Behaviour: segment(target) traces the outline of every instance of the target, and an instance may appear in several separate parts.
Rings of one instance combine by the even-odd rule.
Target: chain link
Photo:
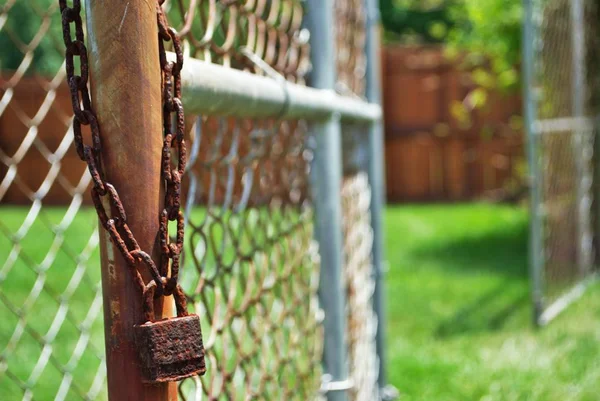
[[[84,37],[80,0],[73,0],[71,8],[65,0],[58,0],[62,17],[63,37],[66,48],[66,70],[74,114],[73,127],[75,145],[79,158],[86,162],[93,181],[91,192],[93,203],[98,215],[100,223],[109,234],[112,242],[121,254],[130,268],[133,279],[140,291],[147,296],[175,295],[179,315],[186,314],[186,301],[178,282],[180,260],[184,239],[184,217],[181,209],[181,181],[186,165],[186,155],[184,111],[181,99],[181,71],[183,64],[183,53],[178,33],[169,26],[161,6],[162,1],[158,0],[156,5],[159,42],[159,55],[162,74],[161,88],[164,141],[162,151],[161,174],[166,186],[164,207],[159,216],[160,266],[156,266],[150,255],[141,249],[128,225],[126,212],[116,188],[107,181],[103,170],[101,156],[102,150],[100,130],[97,117],[92,108],[88,87],[89,67]],[[168,228],[169,221],[177,221],[177,233],[174,244],[170,242]],[[171,42],[176,55],[176,61],[167,61],[165,42]],[[89,126],[91,131],[91,145],[83,142],[82,125]],[[152,277],[151,283],[145,284],[140,272],[139,267],[145,267]],[[178,160],[176,166],[172,166],[171,155],[172,149],[176,150]],[[79,76],[75,68],[75,57],[79,58]],[[175,119],[175,133],[172,128],[173,115]],[[108,211],[102,200],[108,199]],[[145,319],[151,319],[147,312],[145,307]],[[76,34],[73,39],[72,25]],[[148,303],[145,298],[144,305]]]

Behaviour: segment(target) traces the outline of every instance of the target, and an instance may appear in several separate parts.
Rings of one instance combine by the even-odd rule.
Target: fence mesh
[[[244,50],[248,51],[289,80],[298,83],[304,83],[304,78],[310,66],[310,48],[308,44],[309,35],[301,29],[304,13],[303,0],[230,0],[226,1],[212,0],[168,0],[166,4],[170,21],[186,41],[188,54],[192,57],[238,69],[246,70],[263,75],[270,73],[252,61]]]
[[[190,172],[192,180],[188,202],[195,205],[190,211],[188,227],[191,231],[186,255],[188,267],[182,280],[196,310],[205,320],[203,324],[209,374],[201,379],[201,390],[212,399],[313,399],[318,394],[321,377],[322,333],[317,295],[319,271],[317,247],[313,241],[312,210],[307,194],[311,150],[306,147],[308,130],[305,122],[248,121],[243,120],[204,118],[197,122],[194,143],[198,148],[198,154]],[[186,389],[187,383],[182,383],[182,394],[196,393],[200,390]]]
[[[379,400],[377,383],[378,375],[378,362],[375,341],[377,322],[373,311],[372,302],[375,285],[372,268],[371,249],[373,238],[369,213],[371,194],[367,176],[363,171],[349,177],[345,178],[342,191],[342,207],[344,218],[344,248],[346,260],[345,277],[347,292],[348,340],[350,373],[355,385],[350,394],[352,400]]]
[[[366,10],[364,0],[335,0],[335,7],[336,31],[336,67],[337,77],[336,90],[345,95],[350,95],[364,97],[365,92],[366,56],[365,50],[366,36]]]
[[[342,210],[344,234],[344,275],[347,303],[348,351],[349,372],[355,386],[350,392],[350,398],[357,401],[375,399],[379,399],[377,382],[378,376],[378,362],[376,348],[376,339],[377,321],[373,307],[373,297],[375,286],[372,256],[373,236],[370,221],[371,190],[366,170],[367,157],[365,144],[368,137],[368,127],[360,124],[342,124],[343,154]],[[364,0],[335,0],[336,31],[336,71],[337,75],[336,90],[346,96],[365,98],[365,81],[367,57],[365,52],[367,15]]]
[[[0,398],[7,400],[91,400],[105,397],[104,389],[105,375],[98,240],[95,212],[84,205],[90,178],[84,166],[79,163],[73,145],[70,103],[64,79],[64,51],[61,45],[61,21],[57,1],[9,1],[0,4],[0,47],[2,54],[0,80],[0,314]]]
[[[560,1],[537,0],[534,4],[533,19],[526,22],[534,25],[534,81],[533,86],[537,119],[534,123],[535,146],[539,157],[534,162],[534,172],[537,176],[541,201],[537,212],[542,216],[537,223],[541,227],[542,265],[533,269],[539,284],[536,302],[539,314],[538,319],[542,323],[553,317],[583,287],[577,286],[593,273],[592,199],[594,131],[597,109],[593,97],[596,93],[594,55],[597,48],[597,6],[595,2],[586,0]]]
[[[181,399],[241,400],[246,399],[316,399],[320,397],[322,345],[322,312],[318,303],[319,256],[313,233],[313,209],[308,178],[313,153],[309,121],[253,120],[196,116],[188,118],[190,159],[185,183],[187,235],[182,282],[191,306],[202,318],[209,373],[205,377],[190,379],[180,385]],[[0,5],[0,315],[0,398],[8,400],[93,400],[106,398],[106,389],[97,222],[87,194],[91,178],[72,147],[72,111],[64,71],[60,18],[57,0],[4,1]],[[188,56],[274,78],[280,74],[291,82],[304,84],[310,65],[309,35],[302,28],[305,3],[301,0],[167,0],[164,5],[170,20],[184,38],[184,51]],[[366,127],[344,126],[344,160],[350,160],[343,182],[344,243],[350,373],[355,385],[350,394],[354,400],[375,399],[377,371],[374,337],[377,323],[372,308],[373,283],[371,254],[372,238],[369,215],[370,190],[361,153],[360,137],[366,135]],[[338,91],[344,95],[364,97],[366,59],[364,52],[366,14],[361,0],[337,0],[336,5]]]
[[[188,389],[189,383],[182,383],[182,395],[203,393],[214,399],[313,399],[318,395],[321,377],[322,334],[317,297],[319,266],[316,246],[313,242],[312,211],[307,190],[312,152],[307,147],[308,131],[307,122],[255,121],[206,118],[198,119],[193,141],[198,150],[190,175],[191,183],[188,201],[190,208],[189,226],[192,232],[186,257],[196,268],[188,269],[183,281],[194,306],[205,320],[207,367],[211,373]],[[262,75],[280,74],[290,81],[302,84],[309,65],[308,37],[302,34],[303,7],[299,0],[205,2],[173,0],[169,14],[173,23],[180,21],[180,30],[193,57]]]

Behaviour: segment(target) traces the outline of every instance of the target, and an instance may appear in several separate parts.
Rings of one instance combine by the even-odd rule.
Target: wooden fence
[[[8,80],[0,76],[0,157],[0,203],[15,204],[29,204],[35,200],[52,205],[65,205],[72,201],[74,193],[86,168],[84,163],[80,161],[72,145],[72,134],[67,134],[72,118],[72,109],[68,86],[64,83],[55,83],[46,78],[38,76],[29,76],[13,78],[19,74],[7,74]],[[88,193],[84,192],[86,202],[90,201]]]
[[[36,76],[25,76],[13,81],[0,78],[0,204],[31,204],[34,200],[49,205],[67,205],[74,200],[74,193],[81,193],[83,203],[91,204],[91,197],[84,187],[89,186],[89,180],[81,180],[87,165],[79,159],[72,144],[73,136],[69,129],[72,119],[72,109],[69,91],[65,83],[53,83],[47,78]],[[250,135],[253,125],[248,121],[242,122],[232,119],[220,121],[212,116],[205,121],[203,131],[213,133],[223,130],[221,139],[211,135],[204,135],[197,159],[205,161],[215,157],[225,157],[230,151],[234,136],[239,154],[248,154],[251,148],[256,153],[266,146],[282,147],[293,145],[280,143],[281,136],[267,141],[258,141]],[[248,204],[264,204],[270,202],[269,194],[276,193],[285,203],[291,195],[290,185],[299,186],[298,182],[285,178],[302,169],[303,160],[291,160],[281,153],[263,161],[262,180],[255,183],[249,193]],[[210,187],[211,175],[217,172],[227,178],[231,173],[228,167],[214,167],[215,163],[195,163],[192,169],[200,185],[205,189]],[[220,181],[214,188],[213,202],[221,203],[229,188]],[[237,180],[233,186],[232,195],[234,203],[240,201],[244,192],[243,181]],[[231,163],[237,176],[241,176],[248,167],[248,160],[237,160]],[[208,204],[208,193],[199,191],[195,204]],[[86,143],[91,143],[89,128],[84,126],[82,132]],[[195,118],[188,115],[186,126],[191,132]],[[187,194],[188,176],[183,180],[183,193]],[[294,129],[295,125],[290,122],[288,129]],[[239,139],[234,130],[240,130]],[[263,190],[265,185],[269,186],[269,191]],[[262,129],[268,129],[269,125],[263,125]],[[222,169],[215,172],[211,168]],[[306,190],[299,196],[305,196]]]
[[[451,112],[452,104],[463,101],[474,87],[468,74],[455,63],[448,61],[440,47],[392,47],[384,49],[382,62],[386,142],[386,167],[388,200],[393,202],[408,201],[444,201],[467,200],[478,198],[511,185],[524,160],[523,135],[518,129],[511,128],[511,124],[521,113],[521,101],[519,96],[491,95],[484,110],[470,111],[468,126],[454,118]]]
[[[519,97],[492,96],[485,111],[473,111],[470,116],[472,123],[467,129],[453,118],[450,109],[453,102],[462,101],[472,88],[469,75],[445,59],[440,47],[393,47],[384,50],[382,67],[383,72],[388,198],[391,202],[408,201],[446,201],[474,199],[509,185],[517,167],[523,162],[523,147],[522,134],[510,128],[509,120],[522,111]],[[29,202],[37,197],[47,204],[67,204],[72,198],[72,194],[85,167],[71,148],[60,161],[58,174],[50,168],[53,162],[51,154],[60,147],[70,122],[70,101],[67,87],[63,84],[57,86],[42,77],[24,77],[15,85],[0,78],[0,95],[9,100],[0,115],[0,183],[0,202],[16,204]],[[85,202],[89,202],[88,195],[84,194]]]

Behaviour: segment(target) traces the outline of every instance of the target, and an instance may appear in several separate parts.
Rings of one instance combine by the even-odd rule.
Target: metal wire
[[[0,238],[0,376],[1,398],[7,400],[91,400],[104,398],[105,367],[101,311],[102,306],[96,220],[94,211],[82,205],[90,182],[90,177],[83,164],[76,163],[77,157],[73,144],[72,117],[62,58],[65,50],[61,48],[61,21],[57,2],[26,2],[6,1],[0,8],[0,42],[3,54],[0,93]],[[63,203],[61,208],[52,207],[52,203]]]
[[[344,179],[342,190],[342,209],[344,217],[344,238],[345,266],[344,272],[346,285],[348,326],[348,341],[350,372],[354,385],[350,392],[351,400],[379,400],[377,381],[378,375],[378,363],[375,340],[377,321],[373,308],[372,302],[375,285],[372,258],[372,253],[373,236],[369,214],[371,195],[367,174],[363,171]]]
[[[320,326],[321,314],[317,299],[319,268],[317,248],[313,240],[312,211],[308,189],[309,167],[313,152],[307,147],[308,131],[307,122],[253,121],[204,117],[197,120],[193,141],[198,150],[195,163],[188,176],[191,188],[188,203],[197,207],[188,216],[192,231],[186,256],[196,267],[196,271],[183,279],[192,304],[206,320],[203,324],[209,374],[200,381],[182,383],[180,394],[187,399],[198,399],[202,393],[212,399],[313,399],[318,396],[321,383],[322,330]],[[193,57],[277,79],[276,73],[293,82],[303,83],[309,66],[308,33],[301,30],[303,11],[301,2],[293,0],[273,1],[192,1],[172,0],[168,11],[173,24],[179,16],[186,49]]]
[[[308,179],[313,153],[309,121],[248,120],[202,116],[195,120],[188,116],[189,161],[184,185],[188,239],[182,257],[186,267],[180,280],[192,309],[202,317],[208,374],[201,378],[190,379],[180,384],[181,399],[238,400],[245,399],[286,400],[320,399],[323,387],[321,310],[317,298],[320,259],[313,232],[313,209]],[[0,388],[7,389],[8,399],[47,400],[105,399],[105,375],[97,230],[94,211],[86,206],[90,178],[72,146],[71,111],[61,62],[63,53],[57,2],[49,0],[45,9],[37,3],[8,1],[0,8],[0,44],[9,43],[16,56],[9,66],[3,65],[0,110],[0,130],[8,126],[12,135],[0,135],[0,312]],[[310,68],[308,32],[302,29],[304,9],[302,0],[167,0],[164,6],[171,22],[183,36],[185,55],[274,78],[275,73],[302,85]],[[348,325],[351,395],[356,401],[376,398],[377,359],[374,342],[376,323],[372,308],[372,238],[369,216],[370,190],[362,161],[346,174],[343,190],[345,278],[348,301]],[[336,1],[338,50],[338,92],[348,96],[364,97],[365,62],[364,47],[365,25],[362,0]],[[366,132],[364,127],[343,127],[351,143],[344,148],[350,160],[361,160],[360,136]],[[25,85],[37,86],[43,96],[39,105],[25,107],[19,95]],[[33,18],[34,33],[18,31],[18,17],[25,12]],[[30,74],[51,72],[52,79],[31,78]],[[29,166],[42,174],[36,179]],[[67,204],[68,209],[49,207]]]
[[[372,256],[373,238],[369,213],[371,189],[366,171],[367,160],[366,143],[368,128],[359,124],[343,124],[342,128],[343,138],[343,163],[344,179],[342,185],[342,206],[344,237],[344,277],[346,286],[348,330],[349,374],[355,385],[348,393],[351,400],[379,400],[378,387],[378,361],[376,349],[376,337],[377,321],[373,307],[373,295],[375,286]],[[363,98],[365,94],[366,56],[365,50],[366,36],[366,18],[367,14],[364,0],[335,0],[336,26],[336,71],[337,75],[336,90],[346,96]]]
[[[310,49],[308,45],[309,33],[301,28],[304,12],[301,0],[170,0],[167,4],[168,13],[171,21],[186,41],[188,54],[195,58],[232,67],[251,71],[258,74],[266,74],[264,70],[255,64],[244,55],[240,48],[247,49],[289,80],[298,83],[303,83],[310,66]]]
[[[597,111],[592,96],[595,96],[595,67],[592,60],[597,48],[597,7],[595,2],[586,0],[560,1],[536,0],[534,4],[533,19],[527,22],[534,24],[534,87],[536,100],[534,106],[537,119],[534,123],[535,136],[539,159],[534,161],[534,171],[540,184],[541,204],[539,208],[542,237],[542,266],[535,267],[533,273],[539,286],[536,304],[541,305],[539,321],[545,324],[571,297],[562,297],[593,273],[592,218],[592,201],[594,128]]]
[[[337,77],[336,90],[342,94],[355,96],[364,97],[365,93],[366,55],[365,51],[366,35],[366,12],[364,0],[335,0],[335,6],[336,28],[336,53],[337,58],[336,63]]]
[[[320,322],[322,318],[317,299],[319,268],[317,247],[313,240],[312,209],[307,195],[309,167],[312,151],[306,147],[307,129],[305,122],[248,121],[229,119],[203,118],[197,122],[194,143],[199,142],[198,158],[189,173],[194,184],[191,195],[196,208],[190,212],[189,225],[192,231],[186,255],[187,262],[193,261],[196,270],[189,269],[182,279],[196,313],[205,318],[203,325],[209,374],[194,385],[183,382],[181,393],[188,399],[199,399],[190,395],[202,392],[211,399],[314,399],[318,392],[321,379],[322,332]]]

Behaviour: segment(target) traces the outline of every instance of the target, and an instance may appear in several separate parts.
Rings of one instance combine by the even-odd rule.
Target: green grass
[[[386,211],[387,248],[390,270],[387,276],[388,308],[389,381],[400,389],[404,400],[417,401],[472,400],[493,401],[538,400],[542,401],[597,400],[597,383],[600,378],[600,330],[596,330],[600,317],[600,288],[596,285],[579,301],[546,328],[539,330],[532,329],[527,272],[527,213],[519,208],[478,204],[445,206],[392,206]],[[24,393],[15,382],[15,377],[26,383],[43,349],[35,333],[45,334],[51,326],[60,306],[60,294],[64,294],[76,270],[75,260],[86,247],[95,219],[94,210],[84,209],[64,233],[59,227],[65,209],[44,207],[43,218],[38,218],[29,233],[17,243],[22,245],[22,256],[8,272],[2,269],[12,248],[11,239],[5,235],[18,229],[26,214],[25,209],[2,207],[0,213],[0,297],[13,303],[14,309],[0,301],[0,400],[21,400]],[[68,316],[52,342],[52,359],[31,388],[35,400],[53,400],[64,374],[54,365],[68,366],[79,389],[72,389],[65,399],[76,400],[89,389],[99,364],[96,352],[102,352],[102,313],[88,327],[94,352],[85,352],[77,363],[68,364],[80,336],[75,323],[83,321],[93,300],[99,273],[97,250],[91,256],[86,272],[68,300]],[[34,301],[27,303],[28,296],[40,274],[54,295],[44,292]],[[20,321],[28,327],[14,350],[2,353]],[[44,261],[56,232],[61,232],[65,242],[56,253],[56,259]],[[14,312],[24,312],[21,320]]]
[[[100,296],[98,284],[100,279],[99,254],[96,245],[97,239],[92,236],[96,222],[95,211],[89,208],[81,210],[72,224],[62,220],[67,209],[44,207],[28,230],[20,230],[26,218],[28,209],[19,207],[1,207],[0,212],[0,326],[0,399],[10,401],[23,399],[24,391],[30,392],[34,400],[53,400],[67,371],[71,374],[74,382],[65,400],[77,400],[89,390],[101,365],[101,357],[104,352],[101,305],[96,298]],[[45,361],[45,356],[49,356],[47,364],[40,363],[38,372],[35,367],[38,360]],[[18,233],[22,233],[21,239],[14,236]],[[19,256],[11,262],[17,252]]]
[[[399,388],[404,400],[429,400],[534,401],[597,400],[600,375],[600,332],[597,325],[600,320],[600,288],[595,286],[580,300],[543,330],[532,329],[527,270],[527,213],[521,208],[477,204],[448,206],[406,206],[390,207],[386,215],[387,237],[387,254],[390,264],[387,280],[388,311],[389,381]]]
[[[37,216],[34,209],[3,206],[0,212],[0,401],[9,401],[33,398],[37,401],[54,400],[57,394],[68,401],[88,398],[102,400],[107,398],[103,385],[98,392],[92,391],[97,374],[102,384],[104,368],[102,362],[104,351],[102,316],[100,297],[100,264],[96,238],[93,234],[97,220],[95,210],[83,207],[73,220],[65,219],[66,208],[44,207]],[[187,246],[195,249],[194,255],[202,264],[206,286],[203,291],[204,306],[222,323],[227,308],[238,310],[269,283],[270,290],[261,296],[261,304],[248,307],[257,327],[252,328],[258,337],[271,328],[260,321],[278,321],[277,340],[294,337],[294,322],[306,321],[303,308],[298,302],[299,293],[304,294],[314,280],[307,250],[311,239],[312,227],[295,225],[308,216],[299,214],[297,210],[288,208],[273,213],[261,207],[238,215],[214,209],[219,218],[211,218],[202,231],[209,232],[208,245],[197,231],[187,230]],[[230,372],[239,363],[237,355],[230,351],[237,347],[243,349],[246,355],[259,355],[251,358],[265,363],[266,369],[280,369],[282,387],[295,388],[301,398],[300,386],[294,384],[297,378],[293,371],[298,366],[307,371],[314,355],[302,348],[311,342],[311,336],[303,335],[301,340],[294,339],[295,348],[282,346],[266,347],[266,342],[258,345],[239,319],[235,319],[240,338],[235,337],[227,330],[220,334],[209,350]],[[182,276],[183,286],[190,292],[197,287],[199,277],[190,253]],[[207,217],[206,209],[199,208],[192,213],[192,221],[198,224]],[[202,326],[205,330],[205,341],[209,338],[209,312],[201,311]],[[296,307],[282,318],[280,302],[287,304],[296,303]],[[284,366],[272,366],[282,355],[294,361]],[[283,241],[273,244],[269,241],[282,235],[289,235],[294,241]],[[300,228],[304,229],[304,242],[292,231]],[[219,370],[203,380],[219,380]],[[60,389],[70,389],[66,397]],[[295,264],[279,262],[289,261],[293,256]],[[273,394],[279,394],[279,389],[271,390]],[[292,271],[294,280],[288,279]]]

